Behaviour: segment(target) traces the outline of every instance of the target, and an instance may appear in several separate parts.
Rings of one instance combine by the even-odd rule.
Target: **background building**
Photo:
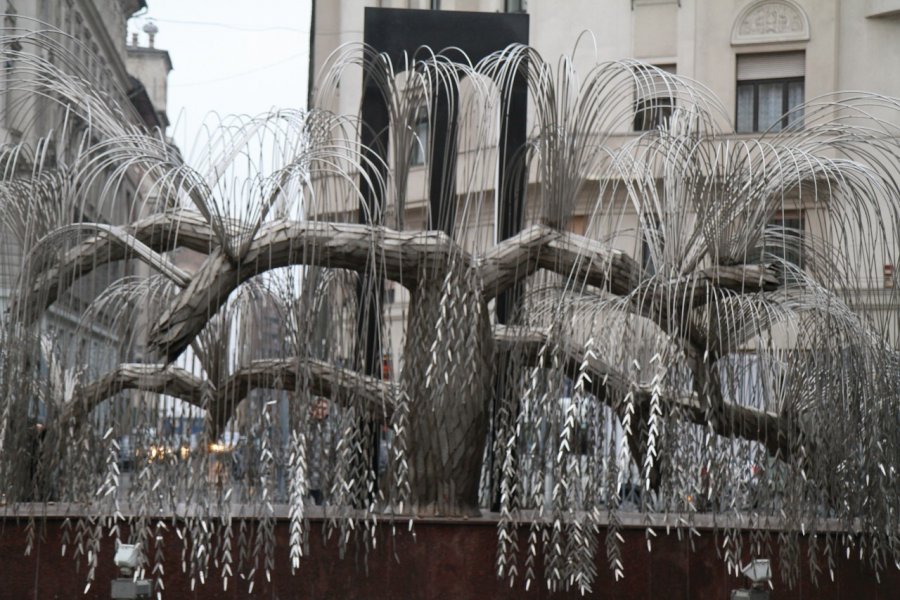
[[[667,68],[708,86],[722,102],[737,125],[736,112],[740,111],[742,126],[749,103],[738,101],[747,88],[737,82],[773,79],[802,79],[803,93],[791,97],[791,102],[839,90],[867,90],[900,97],[900,79],[891,72],[900,56],[900,3],[896,0],[866,0],[855,2],[824,0],[569,0],[565,2],[510,0],[345,0],[341,2],[315,2],[312,48],[313,73],[319,73],[328,55],[342,44],[362,41],[364,6],[492,12],[526,12],[531,16],[530,44],[549,60],[572,52],[577,41],[584,52],[575,55],[585,57],[595,48],[600,59],[613,60],[630,57]],[[342,106],[355,113],[354,99],[358,100],[359,87],[348,86],[341,89]]]
[[[2,3],[4,33],[13,50],[32,51],[27,34],[43,31],[57,42],[56,51],[42,50],[39,55],[66,73],[85,79],[92,88],[124,108],[126,118],[141,129],[165,132],[168,122],[166,111],[167,76],[172,67],[168,52],[153,47],[154,26],[150,26],[147,46],[141,46],[137,33],[128,45],[126,41],[127,21],[148,6],[144,0],[64,0],[49,2],[34,0],[9,0]],[[5,169],[29,174],[38,160],[48,172],[57,169],[61,173],[75,161],[82,136],[90,129],[84,120],[67,112],[61,104],[35,92],[29,65],[13,59],[5,61],[0,81],[0,141],[7,145],[22,144],[30,153],[4,156]],[[20,251],[25,235],[40,239],[44,228],[81,220],[124,225],[158,204],[151,190],[142,188],[141,175],[132,169],[117,175],[111,166],[107,170],[110,181],[117,181],[111,190],[100,189],[109,182],[101,181],[83,193],[78,214],[46,215],[55,203],[49,197],[43,208],[6,205],[0,223],[0,310],[7,310],[7,300],[26,260]],[[64,355],[87,352],[109,357],[109,361],[99,360],[98,365],[111,361],[117,334],[100,325],[78,331],[80,315],[94,298],[98,277],[111,281],[124,275],[141,273],[147,268],[130,262],[120,262],[106,273],[89,275],[54,305],[43,322],[44,330],[58,330],[64,343],[46,351]]]
[[[130,46],[126,44],[126,23],[133,14],[146,8],[145,0],[106,0],[43,2],[32,0],[8,0],[3,6],[5,30],[23,33],[40,29],[42,22],[67,34],[61,40],[66,49],[84,63],[89,80],[92,85],[117,97],[122,105],[133,107],[132,118],[136,124],[165,129],[168,125],[166,114],[166,77],[172,65],[167,51],[153,48],[152,35],[148,47],[140,47],[137,33],[133,36]],[[0,119],[0,138],[6,143],[24,142],[33,147],[43,135],[61,129],[66,114],[61,107],[42,97],[30,95],[16,84],[23,78],[15,62],[9,61],[4,67]],[[12,235],[3,235],[0,255],[0,307],[4,307],[9,288],[15,283],[21,258]],[[104,208],[106,222],[126,222],[141,203],[135,197],[137,181],[133,180],[120,194],[119,200]],[[50,60],[65,69],[65,64],[51,56]],[[27,169],[29,165],[22,163],[19,168]]]
[[[140,44],[140,34],[133,33],[129,44],[126,48],[127,56],[126,63],[130,76],[131,85],[129,89],[129,96],[143,116],[147,113],[144,106],[144,96],[150,101],[152,113],[144,117],[149,125],[160,127],[164,132],[170,124],[167,113],[168,74],[173,68],[168,51],[155,47],[155,36],[159,29],[154,23],[148,22],[143,29],[148,38],[146,47]]]
[[[843,90],[861,90],[900,98],[900,80],[894,68],[900,59],[900,0],[869,0],[851,3],[832,0],[576,0],[557,2],[541,0],[347,0],[340,2],[314,2],[311,56],[310,102],[318,91],[316,78],[329,65],[329,58],[345,44],[362,43],[365,7],[528,13],[530,17],[530,44],[550,63],[563,55],[571,56],[580,75],[596,62],[633,58],[698,82],[719,99],[726,122],[734,129],[734,140],[757,139],[760,133],[803,124],[803,111],[790,111],[807,101]],[[599,235],[648,264],[649,257],[644,240],[635,235],[618,235],[613,231],[638,231],[638,215],[626,206],[615,224],[590,219],[588,201],[568,224],[573,231]],[[663,88],[634,93],[634,120],[612,135],[610,144],[623,143],[656,126],[671,113],[673,101]],[[893,284],[894,261],[886,260],[857,273],[861,305],[879,312],[874,318],[890,320],[896,336],[896,311],[886,313],[884,300]],[[816,236],[827,225],[818,210],[798,197],[786,198],[782,212],[773,216],[770,224]],[[412,229],[425,223],[428,168],[421,150],[411,157],[406,221]],[[363,79],[359,70],[345,72],[327,107],[339,114],[358,114]],[[402,288],[388,287],[386,301],[391,304],[386,351],[398,366],[406,297]],[[427,120],[415,132],[424,147],[428,144]],[[799,249],[785,248],[787,254],[795,253],[800,264],[803,259]],[[881,254],[892,255],[896,249],[881,249]]]
[[[720,101],[721,127],[735,143],[758,140],[763,133],[804,127],[804,103],[845,90],[859,90],[900,98],[900,79],[893,69],[900,57],[900,1],[841,2],[837,0],[573,0],[564,2],[508,0],[379,1],[349,0],[342,2],[314,2],[311,56],[310,102],[344,115],[359,115],[363,87],[362,70],[344,69],[338,86],[326,81],[328,92],[323,97],[320,77],[345,46],[363,43],[365,7],[433,10],[526,13],[530,14],[530,45],[551,64],[561,56],[571,56],[575,71],[584,78],[595,63],[633,58],[696,82]],[[605,186],[599,175],[582,187],[573,214],[564,226],[630,254],[646,268],[654,269],[642,219],[632,204],[615,195],[606,198],[613,207],[597,218],[597,191]],[[896,341],[900,340],[896,294],[892,289],[897,248],[878,247],[870,254],[851,257],[854,278],[842,280],[846,301]],[[814,239],[826,239],[833,224],[822,194],[804,194],[799,186],[783,195],[781,207],[770,216],[769,226],[785,232],[777,254],[805,270]],[[633,141],[641,134],[665,124],[676,106],[673,90],[654,84],[619,95],[632,101],[619,107],[634,118],[621,120],[606,142],[615,147]],[[429,121],[417,118],[412,129],[419,143],[410,154],[405,215],[406,229],[427,229],[429,205]],[[383,360],[391,362],[399,372],[404,368],[403,348],[410,307],[407,289],[388,281],[384,299]],[[486,188],[482,214],[456,224],[462,245],[484,249],[497,241],[496,194]],[[747,403],[762,396],[755,365],[742,370],[742,380],[728,382]],[[526,214],[540,201],[539,173],[530,171],[526,196]],[[460,142],[457,180],[464,181],[470,149]],[[793,347],[793,335],[776,327],[771,333],[777,347]],[[329,208],[337,219],[357,220],[355,207]],[[553,289],[554,281],[543,279],[529,287]],[[900,126],[896,112],[886,116],[889,126]],[[566,396],[559,399],[563,411],[571,399]],[[898,202],[896,198],[880,197],[882,203]],[[530,106],[529,133],[535,120]],[[460,197],[460,205],[476,202]],[[545,490],[553,488],[548,475]],[[621,446],[621,430],[615,434]]]

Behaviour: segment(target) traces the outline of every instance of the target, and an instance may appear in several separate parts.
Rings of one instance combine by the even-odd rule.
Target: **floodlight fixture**
[[[128,544],[119,544],[114,557],[115,564],[124,575],[129,575],[137,568],[139,561],[139,553],[136,545]]]
[[[754,587],[766,585],[771,579],[771,568],[769,559],[753,559],[746,566],[742,568],[742,572],[752,583]]]

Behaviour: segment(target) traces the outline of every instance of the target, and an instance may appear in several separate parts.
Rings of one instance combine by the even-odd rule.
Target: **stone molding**
[[[760,0],[745,7],[738,16],[733,27],[731,41],[732,45],[739,45],[764,43],[808,41],[810,37],[809,20],[804,10],[794,0]]]

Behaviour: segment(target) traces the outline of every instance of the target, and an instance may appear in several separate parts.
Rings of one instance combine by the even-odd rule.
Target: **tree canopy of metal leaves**
[[[736,136],[718,102],[701,86],[636,62],[546,61],[530,47],[511,47],[473,65],[453,53],[420,52],[400,66],[360,46],[341,50],[320,78],[312,108],[217,120],[190,148],[176,149],[163,134],[138,128],[119,92],[97,90],[69,41],[55,33],[6,31],[1,44],[11,70],[4,108],[24,134],[3,144],[0,207],[9,291],[0,331],[0,488],[5,504],[57,502],[73,510],[64,524],[64,552],[87,565],[90,585],[102,535],[141,545],[142,573],[162,584],[164,552],[180,552],[191,580],[255,581],[274,568],[276,518],[289,518],[292,566],[307,552],[310,514],[321,516],[339,544],[377,545],[376,524],[390,521],[403,536],[416,515],[468,515],[499,506],[497,572],[513,584],[590,590],[600,563],[624,577],[620,514],[639,514],[649,546],[662,527],[693,540],[700,513],[714,513],[723,559],[734,570],[745,555],[772,557],[789,584],[808,560],[812,577],[827,576],[840,552],[854,552],[878,572],[900,561],[900,435],[897,295],[882,283],[882,265],[898,264],[900,102],[876,95],[846,94],[812,100],[784,130]],[[516,236],[497,240],[497,173],[506,93],[515,77],[526,78],[530,132],[509,180],[523,181],[524,223]],[[446,231],[429,231],[426,193],[436,90],[450,90],[456,111],[455,182],[441,202],[456,209]],[[355,114],[336,114],[341,88],[358,85],[363,70],[385,95],[391,128],[386,159],[360,146],[361,122]],[[652,130],[632,134],[636,98],[663,91],[668,111]],[[516,299],[513,317],[499,324],[494,305],[502,293]],[[185,547],[163,548],[158,534],[175,527]],[[42,131],[34,100],[61,117]],[[367,189],[383,203],[366,202]]]

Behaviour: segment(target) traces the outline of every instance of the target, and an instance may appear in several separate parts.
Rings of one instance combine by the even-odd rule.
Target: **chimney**
[[[137,47],[138,45],[138,33],[133,31],[132,36],[132,46]]]
[[[148,45],[150,49],[154,48],[155,35],[158,33],[159,29],[157,25],[152,21],[148,21],[142,28],[144,32],[148,34]]]

